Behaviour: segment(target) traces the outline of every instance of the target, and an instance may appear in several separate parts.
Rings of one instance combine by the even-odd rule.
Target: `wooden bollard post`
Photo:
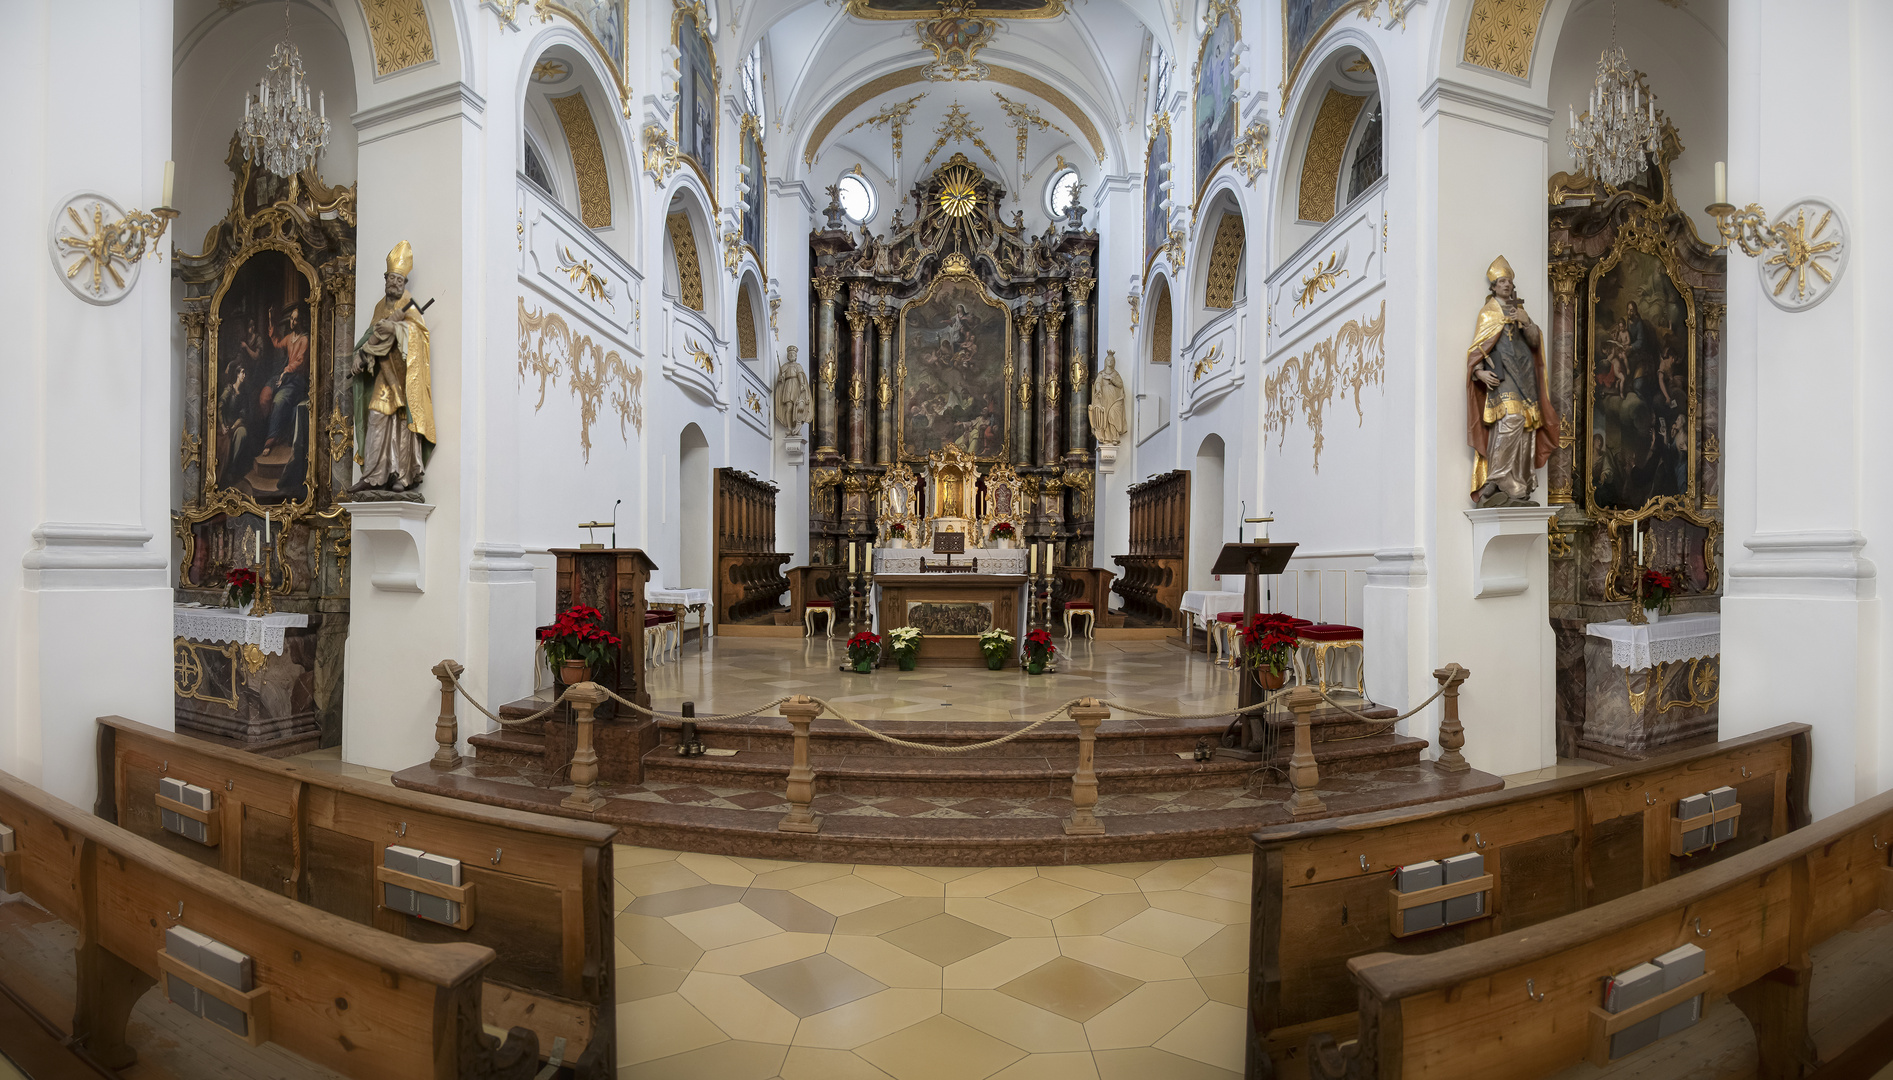
[[[1294,717],[1294,745],[1288,770],[1293,792],[1288,804],[1291,813],[1297,818],[1324,812],[1326,808],[1315,792],[1319,779],[1318,769],[1312,747],[1311,713],[1323,700],[1318,687],[1299,685],[1292,689],[1286,699]]]
[[[1465,742],[1464,732],[1458,714],[1458,688],[1470,675],[1469,670],[1456,663],[1450,663],[1432,673],[1443,685],[1443,717],[1438,736],[1441,753],[1434,766],[1439,772],[1456,773],[1469,771],[1470,766],[1460,752]]]
[[[1105,830],[1094,811],[1098,798],[1098,783],[1095,767],[1096,732],[1100,722],[1111,717],[1111,712],[1094,698],[1085,698],[1070,710],[1070,715],[1079,728],[1079,751],[1077,768],[1072,781],[1073,813],[1063,826],[1066,835],[1103,835]]]
[[[603,689],[593,682],[584,682],[572,687],[567,693],[566,700],[572,704],[576,722],[575,747],[571,762],[570,775],[574,791],[560,802],[562,807],[591,813],[603,807],[606,801],[593,790],[599,773],[594,743],[594,710],[608,698]]]
[[[819,822],[811,812],[815,774],[809,764],[809,732],[811,723],[821,710],[821,706],[805,695],[797,695],[780,706],[780,713],[791,722],[793,733],[793,757],[787,780],[787,795],[791,808],[778,823],[778,831],[814,834],[819,831]]]
[[[457,722],[454,699],[454,681],[464,670],[464,666],[448,658],[436,665],[431,671],[440,682],[441,704],[435,730],[436,751],[429,763],[434,770],[450,770],[459,766],[463,760],[457,752]]]

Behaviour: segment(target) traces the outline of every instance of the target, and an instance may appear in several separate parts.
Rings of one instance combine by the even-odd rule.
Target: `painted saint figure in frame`
[[[1005,392],[1009,352],[1008,320],[1004,307],[989,301],[976,281],[959,276],[941,277],[925,298],[902,309],[902,372],[900,378],[900,447],[902,459],[915,460],[954,445],[979,460],[997,460],[1005,453],[1008,411]]]
[[[1168,232],[1167,221],[1161,205],[1165,198],[1160,186],[1166,178],[1163,174],[1163,167],[1171,162],[1170,146],[1171,138],[1167,123],[1160,123],[1148,146],[1144,182],[1146,270],[1166,240]]]
[[[308,279],[290,257],[276,250],[256,251],[238,267],[217,304],[218,353],[215,449],[218,483],[263,503],[296,502],[306,495],[312,423],[311,398],[312,377],[311,291]]]
[[[1628,246],[1615,263],[1597,275],[1592,296],[1588,462],[1591,505],[1602,509],[1637,510],[1656,498],[1688,495],[1693,436],[1689,404],[1693,389],[1688,305],[1659,257]]]
[[[716,175],[716,74],[710,46],[695,17],[686,11],[677,15],[680,89],[677,137],[683,154],[694,160],[706,178]]]
[[[1194,106],[1195,181],[1199,194],[1219,164],[1233,153],[1236,134],[1234,56],[1236,33],[1233,16],[1228,10],[1212,9],[1217,12],[1215,25],[1205,37],[1200,56]]]

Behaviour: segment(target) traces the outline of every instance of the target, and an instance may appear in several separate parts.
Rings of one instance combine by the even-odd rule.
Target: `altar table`
[[[1585,642],[1586,695],[1584,724],[1578,747],[1584,756],[1611,761],[1642,759],[1685,741],[1716,737],[1718,731],[1720,615],[1714,612],[1665,616],[1653,624],[1633,625],[1623,620],[1588,624]]]
[[[1028,571],[1028,550],[1023,548],[971,548],[964,552],[952,554],[952,564],[958,566],[970,566],[977,560],[979,574],[1026,575]],[[949,556],[917,548],[882,548],[874,549],[874,572],[877,576],[892,574],[919,574],[923,558],[928,565],[945,565]]]
[[[286,631],[309,627],[309,614],[291,611],[249,616],[235,609],[174,605],[174,722],[178,730],[270,754],[294,753],[316,748],[320,738],[314,698],[314,635],[303,635],[291,649]]]
[[[873,616],[876,631],[884,636],[892,628],[913,625],[924,634],[919,656],[921,665],[980,666],[984,664],[977,635],[994,626],[1008,629],[1019,641],[1024,638],[1027,609],[1025,590],[1030,579],[1020,574],[963,573],[881,574],[874,579]]]

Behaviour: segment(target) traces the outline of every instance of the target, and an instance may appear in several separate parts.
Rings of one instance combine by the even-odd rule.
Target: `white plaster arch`
[[[704,293],[703,315],[707,319],[724,310],[726,290],[714,220],[707,194],[694,170],[682,169],[665,190],[662,204],[666,221],[671,213],[682,212],[690,224],[696,244]],[[660,232],[663,255],[663,291],[668,297],[681,303],[674,252],[666,225]],[[733,312],[733,298],[729,307]]]
[[[514,100],[519,103],[516,119],[523,131],[533,96],[567,96],[574,88],[584,91],[606,162],[613,223],[608,230],[593,230],[605,238],[605,242],[633,265],[637,265],[642,222],[636,148],[629,142],[617,105],[619,97],[606,66],[589,39],[569,24],[562,21],[543,27],[528,44],[514,73]],[[531,71],[548,53],[575,65],[571,77],[555,89],[536,91]],[[562,129],[537,132],[543,149],[559,147],[567,153],[567,168],[572,168]],[[577,217],[578,212],[576,182],[557,194],[557,200]],[[516,173],[524,174],[523,138],[516,138],[512,147]]]
[[[427,17],[434,55],[433,60],[381,76],[377,73],[375,57],[361,0],[334,0],[334,13],[349,40],[351,56],[355,66],[358,108],[364,112],[411,96],[429,87],[460,82],[472,92],[476,71],[467,16],[476,5],[460,0],[421,0]]]
[[[1368,98],[1355,122],[1355,132],[1376,100],[1383,105],[1383,152],[1388,140],[1387,128],[1402,115],[1384,110],[1389,100],[1388,63],[1373,34],[1355,26],[1345,26],[1330,32],[1320,41],[1301,68],[1284,117],[1277,161],[1271,180],[1268,204],[1271,208],[1268,249],[1271,268],[1292,257],[1321,228],[1302,226],[1298,215],[1299,190],[1303,163],[1320,105],[1330,87],[1343,88],[1345,92],[1365,94]],[[1342,87],[1332,68],[1342,53],[1352,50],[1361,53],[1373,68],[1372,78]],[[1345,172],[1349,163],[1345,156],[1341,166]],[[1354,132],[1350,131],[1349,146],[1353,146]],[[1383,157],[1383,174],[1388,167]]]

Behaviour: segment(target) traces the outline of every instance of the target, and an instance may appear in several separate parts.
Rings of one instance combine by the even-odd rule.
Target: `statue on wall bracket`
[[[411,298],[407,286],[413,262],[412,246],[404,239],[388,254],[384,298],[376,303],[369,327],[355,347],[356,365],[352,375],[355,438],[363,477],[350,491],[357,494],[369,491],[407,492],[419,485],[436,440],[430,383],[430,347],[423,306]]]
[[[1541,329],[1533,322],[1517,295],[1514,271],[1502,255],[1491,263],[1486,273],[1490,294],[1479,314],[1473,342],[1468,351],[1467,416],[1468,443],[1476,453],[1470,491],[1477,507],[1533,506],[1534,470],[1544,467],[1558,444],[1560,421],[1549,395]]]

